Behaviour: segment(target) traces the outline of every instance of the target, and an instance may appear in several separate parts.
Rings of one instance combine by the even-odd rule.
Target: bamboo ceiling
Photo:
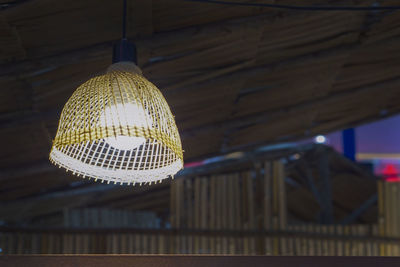
[[[137,44],[139,64],[147,78],[161,89],[175,115],[185,151],[184,158],[188,161],[268,143],[288,141],[344,128],[375,120],[398,113],[400,109],[400,12],[295,12],[252,7],[224,6],[175,0],[161,1],[132,1],[128,3],[128,37]],[[3,2],[12,3],[0,10],[0,136],[3,141],[0,152],[0,192],[15,193],[15,198],[37,194],[44,191],[67,187],[76,179],[63,175],[54,176],[54,169],[47,161],[51,140],[54,136],[61,109],[68,98],[79,85],[90,77],[104,71],[111,61],[112,43],[120,38],[122,1],[91,0],[71,1],[32,0],[28,1],[11,0]],[[333,1],[339,3],[369,5],[372,1]],[[320,0],[303,0],[302,5],[333,2]],[[294,3],[294,0],[264,0],[259,2]],[[397,4],[397,1],[378,1],[383,5]]]

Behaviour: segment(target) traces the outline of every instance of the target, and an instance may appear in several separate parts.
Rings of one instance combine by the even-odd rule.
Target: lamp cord
[[[269,4],[262,3],[242,2],[223,1],[215,0],[186,0],[186,1],[206,3],[212,4],[216,4],[236,6],[262,7],[265,7],[281,9],[301,10],[314,11],[367,11],[390,10],[399,10],[400,6],[379,6],[377,5],[365,7],[349,6],[301,6],[291,5]]]
[[[123,16],[122,33],[122,39],[126,39],[126,25],[127,9],[127,0],[123,0]]]

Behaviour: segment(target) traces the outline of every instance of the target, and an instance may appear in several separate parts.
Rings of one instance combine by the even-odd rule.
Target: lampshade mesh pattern
[[[63,108],[57,132],[50,155],[50,161],[78,175],[91,178],[122,183],[137,183],[157,181],[174,175],[183,167],[183,156],[180,138],[173,116],[165,99],[159,90],[139,73],[117,66],[107,73],[93,78],[81,85],[74,93]]]

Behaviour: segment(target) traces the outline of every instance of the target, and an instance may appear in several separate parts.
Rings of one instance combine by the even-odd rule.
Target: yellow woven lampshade
[[[110,66],[106,74],[92,78],[79,87],[64,106],[57,131],[50,154],[50,161],[59,166],[77,175],[104,181],[129,184],[155,182],[175,175],[183,166],[183,154],[179,135],[174,118],[166,101],[160,91],[142,75],[140,69],[132,62],[119,62]]]

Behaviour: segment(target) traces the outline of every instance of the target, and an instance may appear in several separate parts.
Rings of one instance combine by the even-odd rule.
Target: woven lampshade
[[[73,94],[63,108],[57,132],[50,154],[50,161],[59,166],[77,175],[103,181],[132,184],[139,183],[155,182],[175,175],[183,166],[183,154],[179,135],[174,118],[166,101],[162,94],[153,84],[143,77],[140,70],[134,63],[126,62],[119,62],[110,66],[106,74],[92,78],[80,86]]]

